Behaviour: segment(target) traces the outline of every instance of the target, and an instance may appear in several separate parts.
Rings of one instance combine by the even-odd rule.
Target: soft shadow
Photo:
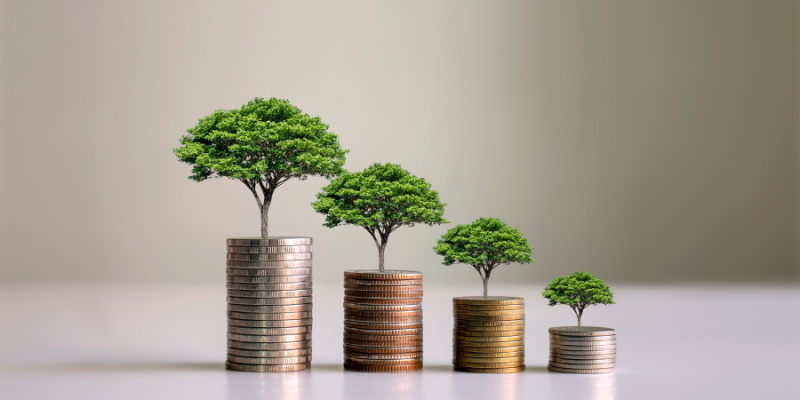
[[[535,373],[547,373],[549,372],[546,366],[526,366],[526,372]]]
[[[207,371],[216,370],[224,371],[225,367],[223,362],[150,362],[138,363],[132,362],[130,363],[84,363],[62,364],[34,364],[18,366],[16,369],[40,370],[71,372],[101,372],[105,371],[114,372],[167,371],[198,371],[203,370]]]
[[[423,371],[427,371],[446,372],[453,372],[453,366],[451,365],[423,365]]]
[[[344,368],[342,363],[334,364],[322,364],[314,363],[312,362],[311,366],[311,370],[316,370],[337,371],[344,371]]]

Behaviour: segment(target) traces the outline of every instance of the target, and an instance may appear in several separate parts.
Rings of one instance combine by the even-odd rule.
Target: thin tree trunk
[[[264,203],[261,209],[261,235],[264,239],[268,237],[268,213],[270,205],[270,202],[264,202]]]
[[[488,296],[488,277],[487,277],[483,279],[483,296],[485,300]]]
[[[578,327],[581,327],[581,323],[582,311],[577,315],[578,319]]]
[[[379,270],[380,272],[384,272],[384,254],[386,245],[384,241],[384,243],[378,247],[379,253]]]

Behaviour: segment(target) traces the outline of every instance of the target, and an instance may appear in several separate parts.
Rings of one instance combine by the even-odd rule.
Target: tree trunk
[[[578,321],[578,327],[581,327],[581,323],[582,311],[577,315]]]
[[[485,300],[488,296],[488,277],[487,277],[483,279],[483,296]]]
[[[379,270],[380,272],[384,272],[384,255],[386,244],[385,246],[385,243],[378,247],[379,253]]]
[[[261,209],[261,235],[264,239],[268,237],[268,213],[270,205],[270,202],[264,202],[264,203]]]

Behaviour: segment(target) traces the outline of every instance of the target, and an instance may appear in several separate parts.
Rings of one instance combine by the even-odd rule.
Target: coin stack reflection
[[[344,367],[349,370],[373,372],[398,372],[422,369],[422,273],[415,271],[391,271],[359,270],[357,271],[345,271],[344,324]]]
[[[590,327],[565,326],[549,328],[550,340],[550,356],[547,370],[558,372],[573,373],[604,373],[613,371],[616,359],[616,338],[614,329],[599,327]]]
[[[310,366],[311,356],[312,304],[312,239],[307,237],[272,237],[268,238],[240,238],[228,239],[227,278],[228,353],[226,367],[231,370],[255,372],[276,372],[305,370]]]
[[[454,327],[453,358],[454,370],[459,371],[481,373],[500,373],[517,372],[525,370],[524,355],[524,299],[519,297],[479,296],[453,298]]]

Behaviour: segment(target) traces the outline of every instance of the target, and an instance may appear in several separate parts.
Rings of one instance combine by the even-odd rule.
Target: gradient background
[[[800,23],[800,7],[796,1],[636,1],[444,2],[177,2],[4,1],[0,2],[0,279],[4,282],[223,282],[226,237],[258,235],[260,221],[250,193],[238,182],[221,179],[199,183],[188,180],[190,166],[178,162],[171,150],[185,130],[216,109],[237,107],[256,96],[286,98],[312,116],[320,116],[350,151],[346,168],[359,171],[373,162],[397,162],[416,175],[425,177],[449,204],[444,215],[454,224],[403,229],[393,234],[387,252],[388,268],[422,270],[430,282],[481,282],[469,266],[444,267],[432,248],[437,237],[456,224],[492,215],[521,230],[534,247],[535,264],[503,266],[493,275],[492,282],[543,282],[579,269],[589,271],[611,283],[799,281],[800,275]],[[306,235],[314,237],[315,281],[340,283],[344,269],[375,268],[378,255],[371,238],[359,227],[325,228],[310,206],[325,179],[289,183],[277,192],[271,210],[271,232],[277,235]]]

